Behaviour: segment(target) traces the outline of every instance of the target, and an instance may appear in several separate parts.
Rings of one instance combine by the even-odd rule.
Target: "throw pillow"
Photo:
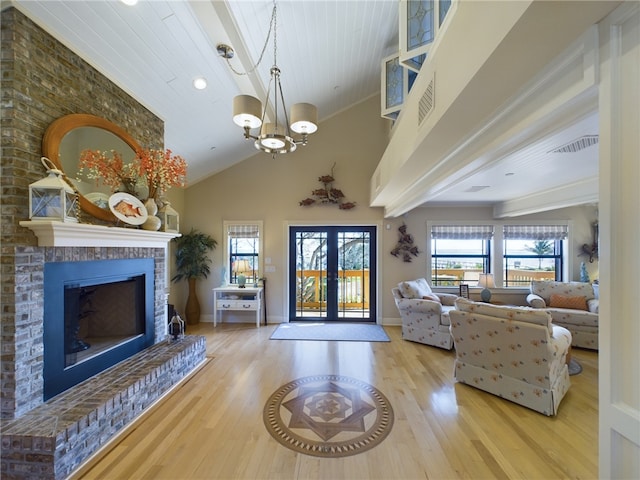
[[[440,297],[432,293],[430,294],[424,295],[422,298],[426,300],[431,300],[436,302],[441,303]]]
[[[588,311],[587,302],[585,296],[565,296],[556,294],[552,294],[550,298],[550,307],[558,308],[562,308],[582,310]]]
[[[415,279],[417,280],[400,282],[398,285],[399,290],[404,298],[414,299],[416,298],[420,299],[424,296],[432,293],[431,289],[425,279]]]

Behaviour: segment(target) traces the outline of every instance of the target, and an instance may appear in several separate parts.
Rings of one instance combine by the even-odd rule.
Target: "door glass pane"
[[[326,295],[327,273],[327,232],[321,231],[308,231],[304,232],[296,232],[296,317],[320,317],[325,318],[327,314]]]
[[[338,235],[338,318],[369,318],[370,266],[370,232],[350,232],[340,231]]]

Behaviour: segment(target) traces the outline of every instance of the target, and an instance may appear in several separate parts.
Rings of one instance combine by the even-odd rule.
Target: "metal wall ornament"
[[[407,232],[407,227],[404,223],[398,228],[399,236],[399,240],[395,247],[391,250],[390,254],[396,257],[402,258],[404,262],[410,263],[412,260],[412,256],[416,257],[420,254],[418,247],[414,243],[413,236]]]
[[[598,257],[598,239],[599,235],[598,228],[598,223],[597,221],[592,224],[592,235],[593,239],[591,244],[583,244],[580,252],[578,256],[589,256],[589,263],[593,263]]]
[[[333,174],[336,163],[334,163],[331,169],[331,175],[324,175],[318,178],[318,181],[323,184],[323,188],[317,189],[312,191],[313,198],[309,197],[299,202],[299,206],[308,206],[316,204],[336,204],[342,210],[348,210],[352,209],[356,206],[356,202],[349,202],[345,201],[345,196],[343,192],[332,185],[335,180]]]

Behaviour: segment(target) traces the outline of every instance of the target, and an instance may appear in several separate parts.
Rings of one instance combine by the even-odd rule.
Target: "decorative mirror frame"
[[[73,186],[73,182],[69,180],[65,173],[59,158],[59,151],[61,143],[66,134],[77,128],[84,127],[96,127],[110,132],[118,137],[131,147],[135,151],[140,150],[140,145],[130,134],[120,127],[105,119],[89,114],[70,114],[59,118],[50,124],[46,130],[43,137],[42,146],[43,155],[50,159],[63,174],[64,178]],[[96,205],[77,192],[79,203],[82,210],[98,219],[109,222],[117,222],[118,220],[110,210],[104,209]]]

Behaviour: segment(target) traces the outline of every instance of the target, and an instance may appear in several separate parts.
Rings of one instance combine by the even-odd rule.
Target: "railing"
[[[476,286],[481,270],[476,270],[453,268],[449,269],[438,269],[438,275],[432,277],[432,286],[456,286],[467,283],[471,286]],[[528,286],[532,280],[555,280],[555,271],[536,270],[509,269],[507,273],[507,280],[506,284],[510,286]]]
[[[369,309],[370,276],[368,270],[348,270],[338,272],[338,304],[341,309]],[[326,307],[327,272],[323,270],[305,270],[296,272],[297,278],[296,295],[298,308],[320,309]],[[301,301],[301,289],[303,293]]]

